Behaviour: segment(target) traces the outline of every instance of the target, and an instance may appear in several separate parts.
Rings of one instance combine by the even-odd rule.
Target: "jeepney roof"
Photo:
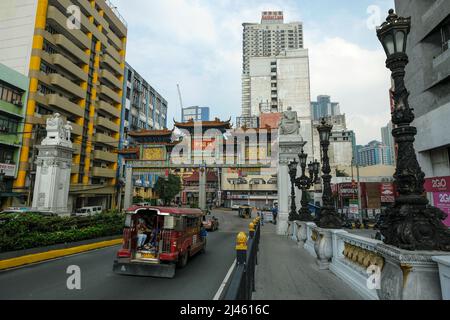
[[[199,209],[185,208],[173,207],[151,206],[140,206],[137,205],[133,206],[126,211],[129,213],[137,213],[138,211],[145,210],[153,210],[158,211],[159,216],[160,215],[186,215],[197,216],[199,217],[204,215],[204,213]]]

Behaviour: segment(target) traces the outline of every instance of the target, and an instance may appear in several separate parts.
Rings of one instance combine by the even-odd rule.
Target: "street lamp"
[[[320,169],[320,163],[316,160],[311,164],[313,165],[314,179],[314,183],[316,184],[320,183],[319,173]]]
[[[442,222],[447,215],[437,208],[430,206],[428,201],[424,194],[424,179],[425,175],[422,171],[418,162],[413,144],[418,130],[410,125],[415,118],[413,110],[409,105],[408,99],[409,93],[406,88],[404,80],[405,74],[405,68],[409,61],[406,52],[407,37],[410,31],[411,19],[400,17],[391,9],[386,20],[377,30],[377,35],[384,48],[387,56],[386,67],[391,70],[394,83],[394,110],[392,114],[392,122],[397,127],[391,132],[398,147],[397,165],[394,177],[396,186],[399,194],[393,206],[386,211],[385,219],[380,228],[385,243],[407,250],[437,250],[450,251],[450,231]]]
[[[296,200],[295,191],[295,184],[297,173],[297,169],[298,163],[294,158],[294,161],[290,162],[288,166],[291,184],[291,209],[289,215],[289,221],[294,221],[299,220],[299,214],[298,216],[295,200]]]
[[[317,129],[319,133],[321,147],[322,149],[322,166],[323,177],[322,175],[323,183],[323,205],[320,214],[320,219],[318,222],[319,227],[327,229],[338,229],[342,228],[342,220],[338,215],[335,209],[332,197],[331,182],[331,178],[332,178],[330,174],[331,170],[329,161],[328,152],[330,141],[329,142],[331,131],[333,126],[326,122],[324,117]]]
[[[298,188],[302,190],[301,208],[299,212],[299,221],[312,221],[314,220],[308,208],[307,190],[309,190],[313,184],[313,171],[310,171],[310,177],[307,177],[305,173],[308,154],[305,154],[302,147],[301,153],[299,154],[300,164],[302,171],[302,175],[296,179],[295,183]],[[308,165],[308,169],[312,169],[314,168]]]

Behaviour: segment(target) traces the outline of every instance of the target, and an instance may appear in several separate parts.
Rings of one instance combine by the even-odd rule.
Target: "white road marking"
[[[219,300],[231,275],[236,265],[236,260],[234,260],[234,261],[228,272],[223,281],[216,294],[213,299],[214,300]]]

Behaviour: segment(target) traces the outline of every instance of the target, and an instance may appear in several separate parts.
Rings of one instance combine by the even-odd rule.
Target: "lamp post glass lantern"
[[[330,175],[331,171],[328,153],[330,142],[329,140],[333,126],[325,121],[324,117],[317,129],[319,133],[320,138],[320,142],[322,150],[322,170],[323,174],[322,178],[323,182],[323,204],[322,208],[320,212],[320,219],[318,222],[319,227],[327,229],[342,229],[342,220],[338,215],[335,209],[334,204],[332,197],[331,182],[332,176]]]
[[[415,117],[408,100],[409,94],[405,86],[405,68],[409,61],[406,53],[407,39],[411,26],[411,19],[400,17],[391,9],[386,20],[377,30],[377,35],[387,55],[386,66],[391,71],[394,82],[394,109],[392,113],[392,122],[395,126],[392,132],[395,142],[398,146],[397,165],[394,177],[396,187],[399,195],[396,199],[394,205],[387,210],[380,230],[384,237],[384,243],[408,250],[435,250],[450,251],[450,230],[443,224],[446,214],[439,209],[429,205],[429,201],[424,195],[424,180],[425,176],[417,160],[414,144],[417,129],[411,125]]]
[[[297,171],[298,163],[294,158],[294,161],[290,162],[288,166],[291,184],[291,207],[289,215],[289,221],[294,221],[299,220],[299,217],[297,211],[296,205],[295,186],[295,180],[297,175]]]
[[[307,160],[308,155],[304,153],[303,146],[300,155],[299,153],[300,164],[302,171],[302,173],[300,177],[294,179],[295,185],[297,187],[302,191],[301,205],[301,209],[299,210],[298,217],[298,221],[305,221],[309,222],[314,220],[308,207],[308,201],[307,190],[309,190],[313,184],[313,178],[314,180],[313,172],[310,171],[310,177],[306,176],[306,172]]]

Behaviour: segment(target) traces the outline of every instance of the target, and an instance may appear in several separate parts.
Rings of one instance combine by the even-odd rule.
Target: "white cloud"
[[[362,48],[341,38],[329,38],[317,43],[310,44],[311,87],[313,100],[320,94],[329,94],[333,100],[340,102],[341,106],[341,112],[347,113],[347,126],[356,131],[358,143],[364,144],[375,139],[380,139],[380,128],[388,123],[390,115],[389,92],[390,76],[389,72],[385,67],[385,55],[382,50],[372,51]]]
[[[181,85],[184,105],[205,105],[211,107],[211,116],[225,118],[238,116],[241,111],[242,33],[242,22],[259,22],[261,10],[284,10],[286,21],[302,21],[302,16],[297,1],[285,0],[275,0],[265,3],[254,0],[247,1],[229,0],[208,1],[198,0],[114,0],[129,24],[129,39],[127,53],[127,61],[151,83],[169,102],[169,112],[168,119],[179,118],[180,114],[176,83]],[[333,100],[340,102],[342,111],[347,114],[349,128],[356,131],[358,143],[365,143],[380,138],[380,127],[385,125],[389,119],[389,74],[384,65],[384,55],[381,50],[371,51],[340,37],[324,38],[328,33],[318,21],[313,19],[305,22],[305,42],[310,51],[312,101],[319,94],[330,94]],[[364,27],[361,19],[355,18],[355,28]]]

